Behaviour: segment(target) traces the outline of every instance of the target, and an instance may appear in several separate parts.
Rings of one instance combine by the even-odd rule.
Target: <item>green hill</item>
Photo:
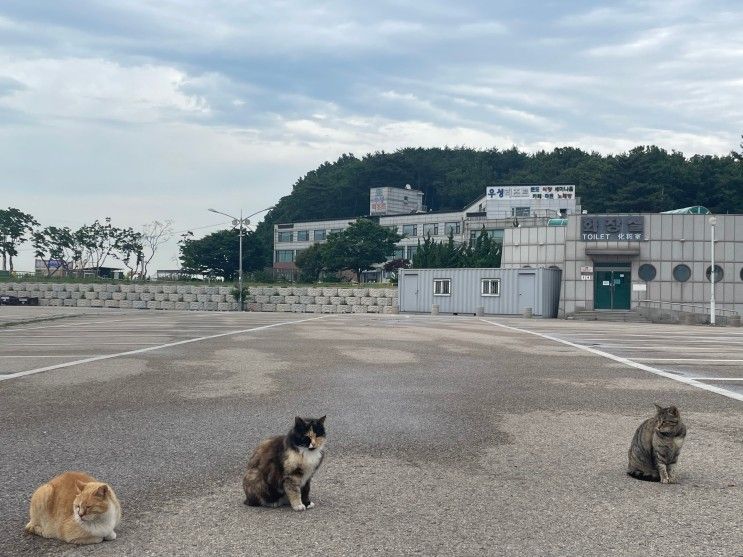
[[[369,189],[378,186],[402,186],[409,184],[425,193],[425,203],[430,211],[459,210],[483,194],[486,186],[499,183],[575,183],[584,208],[591,212],[654,212],[701,204],[716,213],[743,213],[743,161],[740,154],[732,153],[727,156],[696,155],[689,157],[653,146],[635,148],[619,155],[603,155],[568,147],[528,154],[515,148],[504,150],[478,150],[467,148],[407,148],[391,153],[373,153],[360,158],[345,154],[333,163],[327,162],[297,180],[290,195],[283,197],[258,228],[257,235],[263,245],[266,267],[271,265],[272,228],[274,223],[366,215],[369,208]]]

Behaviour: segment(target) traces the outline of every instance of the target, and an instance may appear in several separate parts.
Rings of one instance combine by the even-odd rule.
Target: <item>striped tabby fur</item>
[[[686,427],[682,421],[678,410],[675,406],[663,407],[655,404],[657,411],[655,416],[644,421],[638,428],[635,433],[628,453],[629,461],[627,473],[636,478],[649,481],[659,481],[663,483],[677,483],[675,468],[686,434]]]

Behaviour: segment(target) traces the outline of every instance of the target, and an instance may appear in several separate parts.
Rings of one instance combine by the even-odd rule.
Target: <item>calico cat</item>
[[[116,539],[115,529],[119,524],[121,517],[121,506],[113,490],[108,484],[100,482],[84,472],[65,472],[39,487],[32,495],[30,506],[30,520],[25,528],[26,532],[48,538],[56,538],[73,544],[93,544]]]
[[[664,408],[656,404],[657,411],[655,416],[644,421],[635,432],[629,451],[628,474],[639,479],[664,483],[677,483],[677,477],[674,469],[686,436],[686,427],[682,421],[678,410],[674,405]]]
[[[296,417],[294,425],[287,435],[274,437],[262,441],[256,449],[249,461],[243,484],[246,498],[244,504],[251,506],[279,507],[288,503],[296,512],[315,507],[309,497],[311,478],[323,461],[326,438],[324,423],[326,416],[317,419]]]

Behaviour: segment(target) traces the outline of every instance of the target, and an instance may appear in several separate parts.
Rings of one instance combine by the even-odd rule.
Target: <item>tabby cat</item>
[[[65,472],[39,487],[32,495],[30,506],[30,520],[25,528],[26,532],[49,538],[56,538],[73,544],[93,544],[116,539],[115,529],[119,524],[121,517],[121,506],[113,490],[108,484],[100,482],[84,472]]]
[[[296,512],[314,507],[309,496],[311,478],[323,461],[326,438],[324,423],[326,416],[317,419],[296,417],[294,425],[287,435],[274,437],[262,441],[256,449],[249,461],[247,471],[243,480],[243,488],[246,496],[245,505],[276,507],[289,503]]]
[[[657,411],[655,416],[644,421],[635,432],[628,454],[629,458],[628,474],[639,479],[664,483],[677,483],[675,468],[686,434],[686,427],[682,421],[678,410],[675,406],[663,407],[655,404]]]

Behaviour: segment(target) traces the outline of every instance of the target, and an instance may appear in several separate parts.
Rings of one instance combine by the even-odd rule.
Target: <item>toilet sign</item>
[[[581,220],[580,241],[645,241],[649,238],[645,235],[644,224],[644,216],[640,215],[636,216],[581,216]]]

